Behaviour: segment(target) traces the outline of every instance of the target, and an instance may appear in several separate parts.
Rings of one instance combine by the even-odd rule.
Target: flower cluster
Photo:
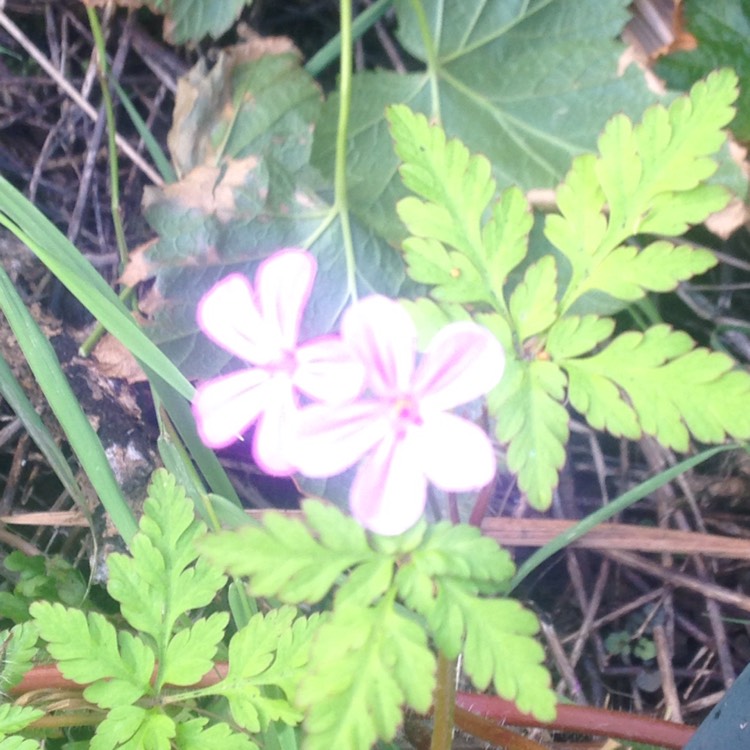
[[[481,428],[449,411],[486,393],[499,381],[504,362],[502,347],[487,330],[471,322],[450,323],[438,333],[417,361],[415,326],[407,312],[393,300],[375,294],[353,304],[343,315],[340,333],[298,343],[300,323],[316,275],[316,261],[310,253],[289,248],[273,255],[259,266],[253,287],[245,277],[234,273],[217,284],[202,299],[198,309],[198,325],[214,342],[249,364],[249,368],[200,384],[192,404],[200,435],[210,447],[225,447],[254,424],[252,451],[257,464],[269,474],[286,475],[298,472],[309,477],[330,477],[359,463],[350,491],[351,514],[367,529],[386,535],[400,534],[414,524],[424,511],[428,481],[447,492],[479,489],[493,478],[496,465],[490,440]]]

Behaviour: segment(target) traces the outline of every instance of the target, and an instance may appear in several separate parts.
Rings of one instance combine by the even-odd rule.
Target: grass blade
[[[26,308],[5,271],[0,266],[0,307],[16,337],[28,364],[80,463],[105,508],[123,539],[129,544],[137,529],[135,518],[117,483],[98,437],[89,422],[61,369],[54,350]]]
[[[681,474],[720,453],[739,448],[736,443],[707,449],[696,455],[688,458],[650,478],[583,519],[579,523],[555,537],[534,553],[520,566],[510,584],[509,591],[513,591],[527,576],[554,554],[582,536],[596,526],[621,512],[674,479]]]
[[[29,247],[71,293],[90,311],[92,315],[138,359],[146,364],[183,397],[190,400],[195,392],[192,386],[173,363],[157,347],[136,324],[127,308],[89,262],[80,253],[77,249],[45,216],[5,179],[0,176],[0,224],[4,225]]]

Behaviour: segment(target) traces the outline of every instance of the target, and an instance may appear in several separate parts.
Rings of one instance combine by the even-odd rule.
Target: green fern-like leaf
[[[195,544],[205,533],[205,526],[195,520],[193,506],[175,480],[163,470],[154,474],[139,531],[131,542],[132,557],[118,554],[110,555],[110,592],[119,601],[126,620],[143,631],[137,635],[117,629],[99,613],[85,613],[48,602],[35,602],[30,609],[35,625],[64,676],[85,685],[84,698],[109,711],[98,727],[90,746],[99,750],[164,749],[171,747],[178,731],[174,714],[165,710],[161,702],[163,685],[186,686],[196,683],[213,667],[213,661],[228,622],[228,614],[221,611],[191,622],[185,615],[213,600],[226,578],[205,560],[198,560]],[[200,732],[193,726],[193,734],[205,734],[206,743],[218,744],[229,728],[216,724]],[[234,738],[228,746],[255,749],[253,743]],[[171,702],[178,700],[172,691]]]
[[[178,723],[176,728],[175,745],[180,750],[258,750],[258,746],[245,734],[235,733],[226,723],[217,723],[207,727],[208,720],[204,718],[196,718]]]
[[[676,234],[684,232],[689,225],[703,222],[710,213],[724,207],[729,197],[725,195],[711,200],[712,192],[701,192],[703,202],[695,201],[692,192],[716,171],[717,165],[713,157],[726,139],[722,130],[734,117],[733,104],[738,94],[736,74],[728,68],[712,74],[692,88],[688,96],[679,97],[668,108],[657,106],[648,109],[639,125],[633,128],[623,116],[613,117],[600,138],[599,147],[602,156],[598,164],[599,179],[610,207],[610,228],[632,235],[641,232]],[[661,224],[662,220],[677,230],[665,232]]]
[[[223,696],[228,700],[231,713],[236,723],[253,733],[267,727],[270,721],[281,720],[290,725],[298,723],[303,715],[290,703],[307,662],[311,638],[318,624],[318,616],[310,618],[298,617],[295,608],[286,606],[263,615],[255,614],[245,627],[235,634],[229,646],[229,668],[226,678],[212,688],[212,693]],[[285,695],[271,698],[266,689],[270,686],[280,688]]]
[[[415,235],[432,237],[472,258],[478,256],[482,245],[481,232],[482,215],[496,191],[496,184],[491,174],[491,165],[485,157],[471,154],[458,139],[447,140],[443,130],[431,126],[424,115],[414,113],[404,105],[393,105],[387,114],[397,154],[402,160],[401,175],[405,185],[427,202],[421,203],[415,199],[408,200],[406,212],[411,216],[406,223]]]
[[[44,715],[44,711],[28,706],[19,706],[8,703],[0,704],[0,740],[7,735],[17,733],[39,718]]]
[[[479,599],[462,587],[445,585],[444,593],[449,607],[458,608],[464,620],[466,630],[463,666],[476,687],[482,690],[492,684],[496,692],[503,698],[514,701],[520,710],[533,715],[544,722],[554,719],[556,701],[549,674],[543,665],[544,650],[532,636],[538,631],[537,618],[514,599]]]
[[[640,299],[649,291],[658,292],[668,292],[676,288],[678,283],[695,275],[703,273],[717,264],[717,258],[709,251],[684,245],[677,246],[665,241],[657,241],[640,250],[633,246],[621,246],[612,251],[594,268],[589,276],[579,287],[580,293],[590,290],[599,290],[620,300],[633,301]]]
[[[634,438],[647,431],[669,446],[686,446],[688,435],[711,441],[747,434],[737,399],[745,398],[744,376],[727,361],[696,353],[679,360],[673,356],[645,369],[625,360],[618,380],[616,356],[628,356],[621,343],[592,355],[613,334],[614,322],[583,312],[609,313],[652,292],[670,292],[681,282],[714,267],[716,259],[709,251],[660,238],[641,248],[633,239],[648,233],[673,238],[725,206],[729,196],[723,188],[706,182],[716,170],[715,156],[723,143],[737,93],[737,77],[730,69],[715,72],[669,106],[651,107],[637,125],[621,114],[607,124],[598,143],[599,153],[578,156],[556,194],[559,213],[547,215],[544,234],[563,258],[543,247],[545,255],[526,267],[523,277],[512,287],[511,272],[526,260],[532,219],[524,196],[511,188],[494,203],[490,164],[402,105],[390,108],[388,116],[405,186],[416,194],[399,202],[398,211],[411,236],[402,244],[409,274],[431,287],[429,294],[445,312],[462,304],[497,336],[507,352],[503,380],[487,401],[499,441],[507,445],[507,463],[534,507],[548,508],[565,455],[569,422],[563,405],[567,395],[593,426]],[[695,393],[691,402],[679,388],[647,416],[645,403],[668,389],[666,377],[684,377]],[[433,328],[441,318],[424,302],[414,308]],[[713,400],[704,414],[702,396]],[[713,398],[721,386],[726,396]]]
[[[721,443],[728,437],[743,439],[750,437],[750,412],[741,406],[750,402],[750,375],[736,367],[734,362],[726,355],[695,346],[695,342],[685,333],[660,324],[643,333],[629,332],[621,335],[594,356],[559,362],[569,376],[569,395],[573,406],[583,413],[592,426],[634,439],[646,432],[667,447],[682,451],[687,450],[690,436],[705,443]]]
[[[11,737],[0,738],[0,750],[39,750],[41,747],[40,743],[36,740],[25,738],[18,736],[9,736]]]
[[[222,639],[229,620],[228,613],[218,611],[207,618],[200,618],[189,626],[179,631],[169,640],[164,653],[164,667],[161,678],[163,684],[186,686],[196,683],[212,668],[218,645]]]
[[[534,615],[513,599],[484,598],[478,594],[477,585],[453,576],[439,576],[427,586],[424,574],[417,569],[401,577],[405,601],[426,618],[433,638],[443,653],[453,659],[463,652],[465,670],[477,687],[484,690],[492,683],[499,696],[515,702],[522,711],[528,712],[543,720],[551,720],[555,714],[555,697],[550,685],[550,677],[543,665],[544,651],[533,637],[538,630],[538,623]]]
[[[163,643],[171,634],[178,618],[187,612],[208,605],[227,580],[219,570],[198,557],[196,543],[206,532],[205,524],[195,518],[194,507],[172,475],[161,469],[154,474],[140,523],[140,532],[133,540],[130,556],[114,553],[108,558],[109,574],[108,591],[120,604],[123,615],[133,627],[151,636],[156,643]]]
[[[513,600],[485,598],[486,594],[497,594],[514,573],[514,566],[508,554],[493,541],[485,538],[473,527],[440,523],[431,529],[424,542],[401,566],[396,578],[399,593],[405,604],[425,618],[430,628],[430,635],[444,654],[453,659],[463,652],[465,668],[477,687],[484,690],[492,682],[499,695],[516,702],[520,709],[547,720],[553,717],[555,698],[550,686],[550,678],[543,666],[544,652],[532,636],[539,630],[535,616]]]
[[[569,434],[569,416],[562,404],[565,395],[566,379],[564,373],[556,363],[539,359],[525,362],[511,360],[506,363],[506,371],[500,384],[489,396],[488,405],[491,413],[497,421],[496,434],[500,443],[508,443],[507,465],[518,476],[518,485],[537,508],[548,508],[551,502],[553,490],[557,483],[558,473],[565,460],[565,447]]]
[[[98,613],[85,614],[81,611],[45,602],[34,602],[30,609],[50,654],[57,662],[60,670],[65,677],[81,684],[91,683],[83,693],[87,699],[103,707],[121,704],[131,704],[151,691],[150,681],[155,663],[154,652],[139,639],[126,632],[117,633],[113,625]]]
[[[212,535],[202,542],[201,547],[209,558],[236,576],[249,577],[249,588],[255,596],[267,597],[274,596],[288,603],[311,602],[319,601],[331,588],[344,571],[355,565],[374,558],[377,554],[368,544],[363,528],[333,507],[317,501],[308,500],[303,505],[308,523],[276,513],[268,513],[260,526],[247,526],[231,533]]]
[[[176,736],[176,726],[174,721],[158,709],[147,709],[139,706],[121,705],[112,709],[99,725],[90,745],[90,750],[169,750],[170,740]]]
[[[515,569],[511,556],[493,540],[483,536],[478,528],[465,524],[454,524],[444,521],[429,526],[422,543],[410,553],[408,559],[400,563],[398,576],[411,567],[416,567],[429,577],[441,577],[448,576],[467,581],[493,583],[499,586],[509,580],[513,576]]]
[[[496,184],[491,175],[491,165],[485,157],[471,154],[459,140],[448,140],[441,128],[431,126],[423,115],[414,113],[403,105],[394,105],[387,112],[396,151],[403,162],[400,170],[404,185],[422,198],[408,197],[399,202],[396,210],[412,236],[403,243],[403,250],[409,273],[415,280],[432,286],[431,295],[442,302],[467,303],[485,303],[496,309],[505,310],[503,291],[508,275],[525,257],[533,218],[523,194],[515,188],[505,191],[493,208],[491,218],[483,226],[483,214],[495,196]]]
[[[648,109],[637,126],[622,114],[609,121],[599,141],[600,156],[585,155],[577,158],[557,194],[559,213],[547,217],[544,234],[569,260],[573,272],[560,306],[566,312],[585,294],[595,289],[627,302],[639,298],[649,291],[671,291],[678,282],[708,269],[716,262],[707,251],[660,241],[641,251],[622,245],[633,235],[649,233],[675,237],[726,205],[730,197],[722,187],[703,184],[718,168],[713,158],[726,138],[722,130],[733,117],[732,105],[737,95],[737,77],[732,71],[722,70],[696,85],[688,96],[677,99],[669,108],[658,106]]]
[[[522,343],[531,337],[544,331],[553,324],[557,317],[557,266],[553,257],[549,255],[531,265],[527,270],[522,281],[514,289],[509,302],[510,314],[519,338]]]
[[[612,335],[615,328],[614,320],[607,318],[601,318],[595,315],[571,316],[558,319],[548,332],[546,340],[545,351],[555,362],[578,357],[589,352]]]
[[[0,631],[0,694],[7,691],[21,681],[23,677],[30,669],[37,649],[38,631],[36,625],[32,622],[27,622],[16,625],[12,629]]]
[[[137,534],[131,542],[131,556],[115,553],[108,558],[109,572],[108,591],[120,604],[122,613],[130,624],[151,640],[159,665],[156,686],[157,691],[166,683],[177,685],[189,685],[197,681],[211,669],[216,651],[228,622],[228,613],[215,613],[207,619],[199,619],[188,627],[177,625],[178,619],[195,609],[208,605],[225,583],[225,575],[205,559],[198,559],[196,544],[206,533],[206,525],[196,519],[193,505],[172,475],[160,470],[154,473]]]
[[[428,612],[433,604],[436,582],[447,578],[465,582],[481,587],[485,593],[496,593],[504,590],[505,583],[514,575],[515,567],[509,554],[493,540],[483,536],[477,527],[462,524],[454,525],[445,521],[429,526],[424,542],[400,564],[395,580],[400,596],[409,607],[420,613]]]
[[[402,705],[406,704],[419,713],[426,712],[431,703],[435,680],[436,661],[428,646],[424,630],[417,623],[397,612],[390,600],[384,599],[377,607],[367,608],[346,606],[336,609],[331,617],[320,629],[311,653],[310,671],[301,683],[297,695],[297,703],[305,709],[306,750],[328,750],[332,748],[370,748],[377,739],[390,740],[402,720]]]

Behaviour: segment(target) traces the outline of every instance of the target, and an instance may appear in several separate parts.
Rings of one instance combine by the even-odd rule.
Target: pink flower
[[[464,491],[482,488],[493,478],[497,466],[491,444],[483,429],[447,411],[487,393],[500,379],[505,359],[500,344],[487,330],[471,322],[450,323],[437,334],[416,366],[416,331],[409,314],[395,301],[376,295],[354,304],[345,314],[341,330],[342,340],[352,348],[365,366],[370,395],[348,403],[311,405],[301,409],[294,461],[301,473],[313,478],[336,475],[361,460],[350,491],[350,505],[353,516],[364,526],[379,534],[396,535],[411,527],[424,511],[428,481],[445,491]]]
[[[304,250],[287,249],[277,252],[259,265],[254,286],[241,274],[231,274],[215,285],[200,301],[197,315],[199,327],[217,344],[253,366],[201,384],[194,395],[193,408],[200,436],[209,447],[219,448],[230,444],[252,425],[256,424],[252,449],[257,464],[268,474],[282,475],[294,473],[295,468],[287,459],[298,408],[298,391],[319,400],[352,399],[362,389],[363,367],[353,359],[337,337],[322,337],[305,344],[297,344],[302,313],[309,297],[317,266],[315,258]]]

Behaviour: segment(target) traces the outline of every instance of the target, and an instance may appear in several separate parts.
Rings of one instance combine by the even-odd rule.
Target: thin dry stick
[[[676,554],[703,554],[724,558],[750,560],[750,540],[722,536],[672,530],[664,530],[625,524],[606,523],[597,527],[569,546],[573,547],[604,551],[615,550],[631,550],[643,552],[657,552],[667,549]],[[576,522],[567,520],[515,518],[485,518],[481,527],[483,534],[495,539],[501,544],[508,547],[540,547],[558,535],[570,529]],[[32,524],[41,523],[34,512],[5,518],[6,523]],[[56,520],[47,515],[48,523],[58,522],[62,525],[86,525],[84,520],[67,517]],[[248,510],[248,515],[258,519],[268,510]],[[301,517],[301,511],[282,511],[290,517]]]
[[[600,569],[596,579],[593,592],[587,608],[584,614],[584,618],[579,630],[570,655],[570,660],[572,667],[576,666],[584,649],[585,643],[592,631],[595,616],[598,611],[609,575],[610,567],[609,561],[605,559]]]
[[[699,628],[688,618],[676,612],[675,615],[675,621],[678,626],[701,644],[705,646],[713,646],[713,642],[711,638]],[[622,575],[638,590],[645,593],[652,593],[652,584],[648,583],[638,574],[634,570],[626,569],[622,570]],[[659,589],[659,593],[660,597],[664,598],[664,593],[663,589]]]
[[[104,103],[97,110],[97,119],[93,133],[90,137],[77,199],[69,225],[67,238],[74,242],[78,234],[84,208],[93,176],[96,159],[107,122],[105,117],[106,109]],[[111,69],[111,78],[117,81],[122,71],[130,46],[130,34],[131,22],[126,22],[123,32],[118,38],[118,46]],[[89,68],[95,75],[98,69],[96,47],[92,47]],[[127,19],[133,18],[132,13]]]
[[[684,710],[685,713],[701,713],[717,704],[726,694],[726,690],[721,690],[701,697],[685,705]]]
[[[566,550],[566,561],[568,573],[575,593],[578,600],[581,612],[585,613],[589,611],[590,607],[590,602],[587,593],[587,589],[585,584],[578,557],[572,550]],[[605,662],[605,650],[601,637],[598,632],[594,631],[590,636],[600,669]]]
[[[26,540],[9,531],[4,527],[0,525],[0,543],[5,544],[18,550],[31,557],[37,556],[42,554],[40,550]]]
[[[663,595],[661,589],[657,589],[649,592],[623,605],[592,622],[590,630],[595,631],[610,623],[623,617],[633,611],[638,610],[654,600],[659,598]],[[577,631],[566,636],[561,640],[564,644],[578,640],[580,631]]]
[[[553,626],[543,618],[540,618],[540,625],[542,634],[546,640],[555,663],[562,676],[563,681],[567,686],[574,701],[579,704],[583,705],[588,702],[583,693],[580,683],[576,677],[574,669],[569,660]]]
[[[682,692],[682,701],[688,701],[695,691],[702,691],[706,689],[706,678],[712,676],[713,672],[710,663],[715,659],[715,651],[703,645],[696,653],[686,668],[693,670],[693,676],[689,685]]]
[[[718,585],[704,582],[686,574],[667,569],[638,555],[618,550],[602,551],[610,559],[675,585],[695,591],[708,598],[735,606],[750,613],[750,597],[727,589]]]
[[[646,527],[626,524],[606,523],[596,527],[568,546],[599,550],[629,550],[659,553],[666,551],[676,554],[703,554],[722,558],[750,560],[750,540],[678,530]],[[481,527],[484,534],[492,537],[505,546],[541,547],[556,536],[569,530],[577,522],[568,520],[515,518],[485,518]]]
[[[727,689],[731,686],[736,676],[734,669],[724,623],[718,603],[711,599],[706,599],[706,610],[715,641],[716,649],[723,680]],[[657,472],[664,470],[669,462],[666,453],[653,441],[641,441],[647,461],[653,470]],[[695,498],[685,478],[680,476],[682,488],[692,510],[697,526],[701,531],[705,531],[705,526]],[[711,584],[714,582],[714,578],[701,556],[694,556],[697,576],[701,581]],[[690,526],[682,510],[676,508],[673,515],[676,525],[683,531],[690,531]],[[676,497],[670,484],[658,490],[659,495],[668,499],[670,506],[675,507]]]
[[[7,16],[4,11],[0,11],[0,27],[4,28],[48,74],[52,79],[93,122],[97,119],[97,112],[81,94],[67,81],[44,55]],[[143,159],[122,136],[117,133],[115,137],[118,146],[122,151],[154,184],[159,186],[163,185],[163,180],[156,170]]]
[[[677,692],[672,665],[671,650],[667,641],[666,631],[663,625],[655,625],[653,629],[653,636],[661,679],[661,683],[667,710],[666,719],[682,723],[683,722],[679,696]]]

